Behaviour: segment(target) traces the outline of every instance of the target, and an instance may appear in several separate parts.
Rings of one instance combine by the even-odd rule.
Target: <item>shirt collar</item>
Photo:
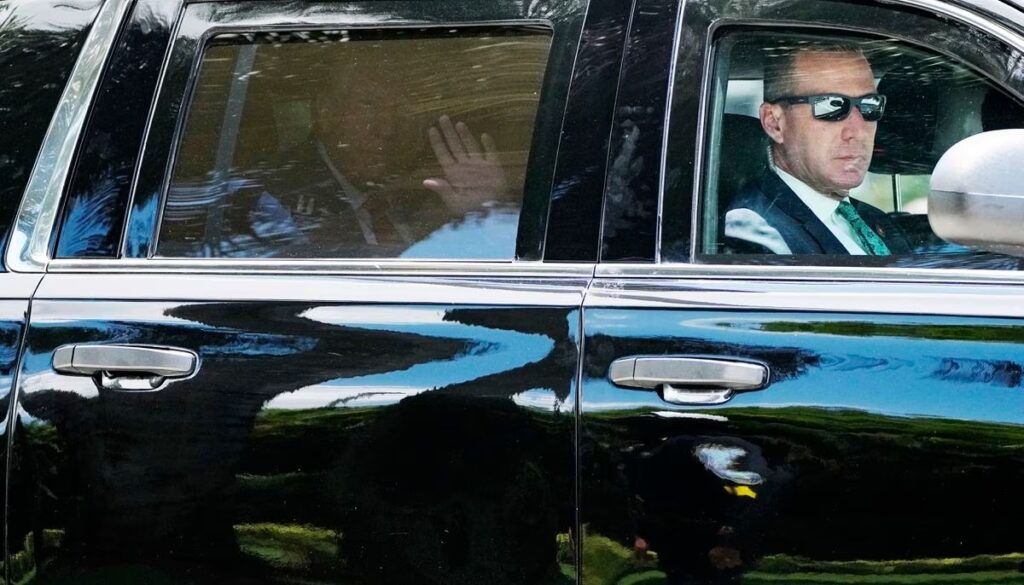
[[[828,223],[838,207],[841,201],[849,201],[848,196],[841,199],[836,199],[828,195],[820,193],[802,181],[776,166],[771,148],[769,146],[768,159],[770,168],[812,211],[823,222]]]

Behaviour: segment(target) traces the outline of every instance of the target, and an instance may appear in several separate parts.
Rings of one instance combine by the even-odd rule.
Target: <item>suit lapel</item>
[[[772,204],[782,212],[791,217],[805,232],[807,237],[817,244],[820,250],[812,250],[802,253],[843,254],[849,253],[843,245],[800,198],[785,183],[777,174],[768,170],[762,177],[762,191],[774,200]]]

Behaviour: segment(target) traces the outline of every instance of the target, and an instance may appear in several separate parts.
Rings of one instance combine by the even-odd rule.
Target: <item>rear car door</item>
[[[791,1],[769,3],[649,2],[647,37],[628,41],[612,152],[601,264],[585,300],[581,432],[582,577],[585,583],[874,583],[1017,582],[1024,542],[1016,525],[1023,511],[1014,486],[1020,482],[1024,416],[1020,260],[951,246],[931,235],[924,215],[913,215],[936,160],[948,146],[974,132],[1021,125],[1023,39],[1011,27],[957,7],[926,2]],[[874,69],[878,90],[890,100],[875,137],[874,159],[864,188],[851,194],[882,209],[910,237],[910,253],[889,256],[730,254],[721,241],[721,222],[734,190],[755,172],[767,172],[766,142],[758,116],[766,63],[783,44],[836,47],[864,55]]]
[[[60,126],[60,119],[53,118],[63,94],[73,96],[74,88],[64,89],[98,8],[93,2],[47,2],[19,0],[0,4],[0,132],[4,137],[0,151],[0,249],[5,249],[9,241],[17,241],[19,234],[16,216],[35,164],[45,165],[54,153],[39,149],[49,128]],[[15,422],[11,418],[12,388],[15,384],[29,310],[29,301],[41,278],[40,274],[19,274],[8,269],[6,262],[0,261],[0,403],[2,407],[2,441],[7,445]],[[4,575],[0,577],[6,583],[9,576],[8,567],[22,561],[24,557],[8,557],[6,544],[3,553]],[[21,462],[8,460],[6,447],[0,465],[0,476],[5,485],[9,469]],[[5,504],[2,515],[3,522],[17,522],[24,510],[12,510]]]
[[[10,527],[19,580],[34,576],[53,582],[563,583],[576,581],[575,442],[582,295],[594,271],[605,151],[626,12],[618,3],[425,2],[186,2],[109,0],[101,8],[105,26],[91,37],[108,64],[82,72],[81,85],[91,93],[88,120],[53,140],[76,153],[70,165],[39,178],[51,186],[35,210],[25,211],[26,241],[8,254],[25,274],[47,270],[35,299],[17,400],[11,506],[24,511]]]

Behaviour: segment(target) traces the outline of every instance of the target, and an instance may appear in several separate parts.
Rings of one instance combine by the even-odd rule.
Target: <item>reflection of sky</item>
[[[923,416],[1024,424],[1024,388],[1000,386],[970,373],[984,371],[994,361],[1020,365],[1024,359],[1024,332],[1020,343],[916,339],[893,336],[861,337],[819,333],[774,332],[759,330],[761,324],[775,322],[801,323],[851,320],[849,316],[823,315],[781,317],[769,314],[750,314],[743,316],[690,312],[594,310],[587,313],[587,334],[642,338],[683,338],[764,348],[794,348],[820,357],[821,364],[807,367],[807,372],[759,391],[739,394],[724,407],[774,407],[801,406],[854,409],[894,416]],[[616,388],[603,377],[584,380],[583,405],[587,410],[612,410],[649,407],[661,410],[675,407],[660,400],[655,392]],[[948,325],[1014,325],[1005,320],[942,318],[915,321],[907,317],[873,316],[863,325],[907,326]],[[955,376],[944,374],[950,361],[964,365]],[[690,410],[712,410],[717,407],[686,407]]]
[[[401,254],[400,258],[409,258],[510,260],[514,258],[519,216],[518,211],[493,210],[483,217],[471,215],[458,224],[446,224],[422,240],[412,245]]]
[[[414,334],[439,339],[450,339],[466,343],[470,348],[469,352],[449,359],[416,364],[408,369],[334,380],[301,389],[277,397],[268,404],[268,408],[311,408],[332,405],[343,406],[366,405],[364,400],[354,395],[387,392],[365,400],[376,400],[380,403],[394,403],[404,397],[428,390],[471,381],[542,360],[554,349],[554,340],[547,336],[463,324],[445,320],[447,310],[428,307],[359,307],[316,307],[303,312],[301,317],[327,324],[353,328]]]

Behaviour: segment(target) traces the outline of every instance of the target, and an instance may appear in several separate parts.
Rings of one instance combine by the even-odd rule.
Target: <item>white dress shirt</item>
[[[774,170],[783,181],[811,210],[814,214],[842,244],[851,255],[867,255],[867,251],[862,248],[858,238],[847,221],[836,213],[839,203],[850,198],[838,199],[818,192],[797,178],[776,167]]]

